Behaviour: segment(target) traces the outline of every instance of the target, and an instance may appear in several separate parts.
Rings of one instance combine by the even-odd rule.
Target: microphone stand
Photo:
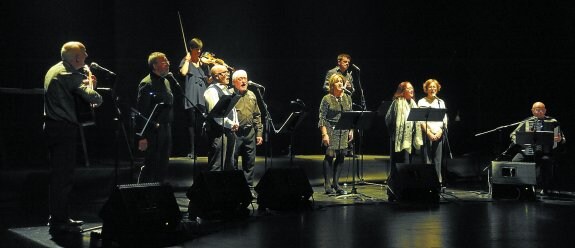
[[[186,95],[185,91],[184,90],[178,81],[174,76],[174,74],[170,72],[168,75],[174,82],[179,90],[181,96],[183,96],[187,103],[189,103],[194,108],[196,112],[200,113],[204,119],[207,117],[207,114],[202,111],[198,105],[193,103]],[[191,154],[195,156],[194,157],[192,167],[192,172],[194,175],[194,177],[198,174],[197,169],[197,164],[198,156],[195,154]],[[191,124],[196,126],[196,121],[193,121],[195,122]],[[196,132],[196,127],[194,126],[194,132]],[[223,121],[222,119],[222,129],[223,127]],[[194,153],[197,151],[194,148]],[[225,161],[223,159],[223,157],[221,161]],[[194,138],[194,142],[196,141]],[[222,153],[223,155],[223,151],[222,149]]]
[[[132,148],[132,144],[130,142],[130,137],[128,137],[124,123],[121,108],[120,110],[119,98],[116,94],[116,74],[115,74],[108,71],[108,76],[112,78],[111,96],[113,100],[113,106],[117,116],[112,120],[116,123],[116,128],[114,132],[115,145],[114,168],[114,184],[118,186],[119,155],[120,157],[119,147],[120,149],[119,143],[120,129],[122,133],[128,150],[128,154],[130,159],[130,183],[131,181],[131,175],[133,175],[134,165],[134,160]]]
[[[444,128],[445,132],[445,138],[444,136],[446,143],[449,153],[449,155],[450,159],[453,159],[452,151],[450,145],[448,137],[448,128],[446,127]]]
[[[267,106],[267,105],[264,100],[263,95],[259,87],[256,87],[257,91],[256,91],[258,95],[261,100],[266,115],[265,119],[264,132],[265,156],[264,157],[264,170],[267,171],[268,165],[268,154],[270,158],[270,168],[273,164],[273,156],[270,138],[272,129],[273,129],[275,133],[275,127],[274,127],[272,118]]]
[[[114,107],[116,111],[117,117],[113,119],[117,124],[118,128],[117,126],[115,133],[116,144],[115,165],[115,186],[118,182],[117,176],[118,178],[119,158],[119,129],[121,129],[127,147],[130,160],[130,179],[132,179],[134,168],[134,159],[133,155],[132,146],[130,140],[134,140],[128,137],[124,124],[121,111],[118,103],[119,99],[115,94],[115,92],[112,92],[112,96],[114,100]]]
[[[204,119],[208,116],[204,113],[204,112],[185,95],[185,91],[184,90],[181,86],[178,81],[174,76],[173,73],[170,72],[168,75],[169,78],[171,78],[179,90],[179,93],[186,101],[188,103],[194,108],[196,112],[200,113]],[[196,174],[196,168],[197,158],[196,154],[194,154],[193,155],[193,171],[194,177]],[[193,125],[195,125],[197,121],[194,121]],[[194,132],[196,131],[194,126]],[[194,152],[195,153],[195,149]]]
[[[364,155],[362,149],[364,130],[362,129],[358,130],[359,138],[355,143],[358,144],[358,153],[359,153],[361,157],[360,161],[355,161],[360,163],[360,166],[356,166],[358,178],[359,181],[358,184],[365,184],[364,177],[363,179],[364,159]],[[355,66],[353,67],[357,69],[358,79],[358,83],[360,94],[360,101],[361,111],[365,111],[367,110],[366,101],[363,89],[361,82],[361,72],[359,68]],[[355,157],[355,152],[354,155]]]
[[[514,126],[516,126],[524,122],[524,120],[517,122],[511,124],[500,126],[488,131],[478,133],[474,135],[476,137],[491,133],[493,132],[502,130],[502,129]],[[483,171],[487,170],[490,166],[491,165],[487,165],[482,171]],[[499,138],[501,141],[501,132],[499,132]],[[506,152],[505,150],[504,154]]]

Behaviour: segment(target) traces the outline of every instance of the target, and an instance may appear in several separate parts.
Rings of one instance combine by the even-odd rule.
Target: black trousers
[[[437,140],[439,141],[431,141],[427,138],[424,143],[425,143],[423,147],[423,154],[424,162],[427,164],[433,164],[435,167],[436,172],[440,183],[442,183],[442,165],[443,143],[442,139]]]
[[[201,131],[203,123],[205,119],[202,115],[202,113],[197,110],[198,109],[192,107],[192,108],[187,109],[189,120],[189,124],[188,129],[190,137],[190,154],[195,157],[196,152],[195,148],[198,139],[197,138],[201,136]],[[204,107],[200,105],[201,109],[202,108]]]
[[[167,169],[171,152],[172,139],[171,126],[168,122],[150,131],[148,135],[148,147],[146,151],[144,166],[140,178],[140,183],[164,182],[167,173]]]
[[[516,154],[512,160],[514,162],[534,162],[536,166],[536,174],[537,186],[542,189],[546,190],[550,189],[553,185],[554,163],[553,159],[551,155],[537,152],[533,155],[525,155],[522,151]]]
[[[210,148],[208,154],[208,164],[211,171],[235,170],[234,159],[234,153],[236,137],[235,133],[230,130],[231,129],[223,128],[215,124],[210,124],[207,129],[207,134],[210,144]]]
[[[254,169],[255,165],[256,153],[256,133],[253,127],[242,129],[241,127],[236,133],[237,138],[235,144],[234,163],[237,170],[239,166],[239,157],[243,158],[242,159],[241,169],[242,169],[247,182],[249,186],[253,186]]]
[[[49,211],[52,223],[65,222],[69,219],[69,204],[70,193],[73,187],[73,179],[76,162],[77,141],[78,137],[79,127],[73,124],[61,121],[46,120],[44,130],[44,132],[49,154],[50,175],[49,198]]]

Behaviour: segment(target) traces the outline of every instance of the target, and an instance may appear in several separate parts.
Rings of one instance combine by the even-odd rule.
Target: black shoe
[[[339,195],[344,195],[348,193],[344,190],[340,188],[339,188],[337,189],[336,190],[336,194]]]
[[[67,221],[59,222],[54,221],[50,220],[49,221],[47,225],[49,226],[58,225],[66,225],[77,226],[81,226],[85,223],[83,222],[85,221],[79,220],[68,219]]]
[[[196,155],[194,153],[190,153],[186,156],[191,159],[195,159],[196,157]]]
[[[347,192],[338,186],[336,186],[332,188],[335,190],[335,191],[337,195],[343,195],[347,194]]]
[[[325,190],[325,194],[329,194],[327,195],[331,194],[334,194],[334,192],[332,188],[326,188]]]
[[[345,157],[352,157],[357,158],[357,155],[354,154],[353,151],[348,151],[347,153],[346,151]]]
[[[81,226],[79,226],[71,224],[54,224],[50,225],[49,232],[51,235],[70,234],[78,234],[82,232],[83,230]]]

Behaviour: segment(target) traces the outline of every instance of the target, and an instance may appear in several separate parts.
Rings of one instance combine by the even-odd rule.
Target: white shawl
[[[397,109],[395,123],[396,127],[395,132],[395,138],[394,151],[397,152],[404,150],[411,154],[412,150],[412,147],[414,147],[418,150],[423,143],[422,134],[419,122],[407,121],[408,116],[411,108],[417,108],[417,105],[412,98],[409,102],[403,98],[398,98],[397,101]],[[414,134],[413,129],[415,129],[415,137],[413,137]],[[416,142],[412,145],[413,140]]]

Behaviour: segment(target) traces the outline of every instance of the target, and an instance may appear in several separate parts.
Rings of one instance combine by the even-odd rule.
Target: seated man
[[[545,105],[541,102],[535,102],[531,109],[533,116],[530,117],[521,122],[516,129],[512,132],[510,136],[514,147],[518,147],[518,151],[512,159],[513,162],[535,162],[537,169],[537,186],[542,189],[542,193],[545,194],[549,189],[553,175],[553,151],[557,148],[559,144],[564,144],[566,140],[560,128],[559,123],[556,119],[545,115],[546,111]],[[538,144],[517,144],[517,132],[534,132],[538,131],[552,131],[554,134],[553,143],[552,147],[548,147]]]

